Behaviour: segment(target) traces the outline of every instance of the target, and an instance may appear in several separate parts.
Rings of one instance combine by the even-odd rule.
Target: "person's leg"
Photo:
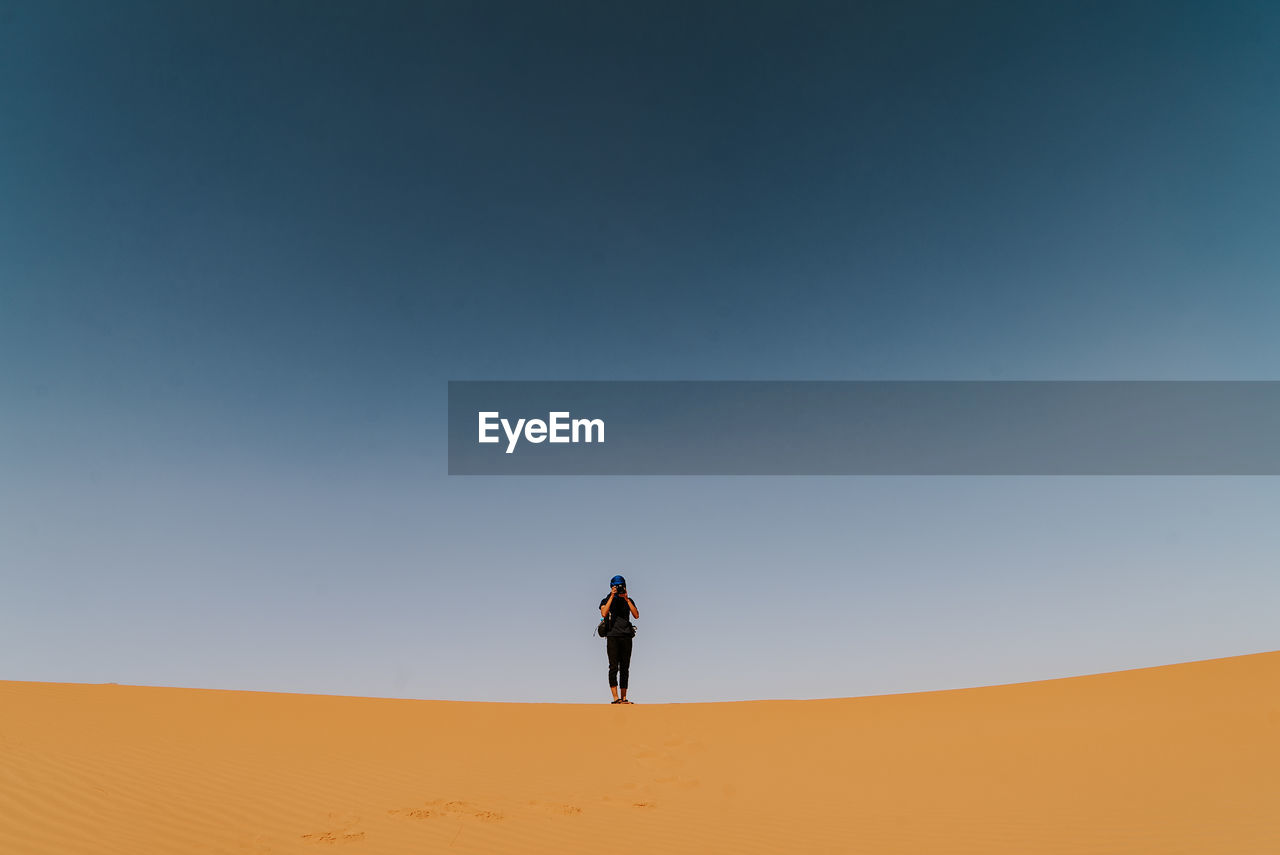
[[[607,637],[606,643],[609,666],[608,677],[610,689],[615,702],[619,699],[618,688],[618,673],[620,664],[618,642],[623,639],[612,637]]]
[[[621,701],[626,702],[629,679],[629,667],[631,656],[633,638],[618,638],[619,684],[621,691]]]

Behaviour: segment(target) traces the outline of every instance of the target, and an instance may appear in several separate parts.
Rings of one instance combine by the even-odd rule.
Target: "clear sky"
[[[52,3],[0,10],[0,677],[480,700],[586,701],[607,698],[604,644],[590,633],[611,575],[626,574],[641,611],[631,689],[637,701],[843,696],[1036,679],[1279,648],[1280,480],[1265,478],[456,478],[446,476],[445,395],[449,379],[1280,379],[1280,8],[1272,3],[963,4],[959,3]]]

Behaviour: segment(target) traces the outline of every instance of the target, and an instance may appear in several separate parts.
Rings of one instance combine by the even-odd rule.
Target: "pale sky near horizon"
[[[1266,3],[1027,4],[651,4],[627,9],[588,4],[191,4],[64,2],[0,12],[0,679],[126,683],[471,700],[595,701],[608,698],[603,643],[590,633],[611,575],[626,574],[641,607],[631,693],[644,702],[847,696],[1044,678],[1278,649],[1280,479],[1270,478],[457,478],[445,475],[445,382],[456,379],[1280,379],[1280,110],[1280,8]]]

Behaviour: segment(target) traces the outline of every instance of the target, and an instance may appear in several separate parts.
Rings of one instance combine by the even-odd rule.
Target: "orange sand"
[[[401,853],[765,853],[1206,853],[1240,855],[1280,853],[1280,656],[1279,652],[1093,676],[969,690],[849,699],[637,706],[462,703],[100,685],[0,682],[0,853],[27,853]]]

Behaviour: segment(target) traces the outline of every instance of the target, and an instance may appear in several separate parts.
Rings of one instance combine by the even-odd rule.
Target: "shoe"
[[[610,703],[613,704],[618,704],[623,703],[625,702],[620,699],[615,699]]]

